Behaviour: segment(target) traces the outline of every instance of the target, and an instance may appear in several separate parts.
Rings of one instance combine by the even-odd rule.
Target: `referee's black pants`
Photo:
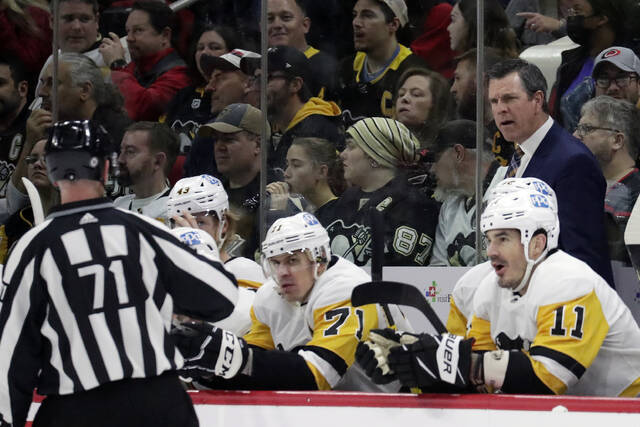
[[[42,403],[34,419],[33,427],[198,427],[199,425],[191,399],[182,386],[175,371],[157,377],[138,379],[128,379],[106,384],[88,391],[64,396],[56,395],[47,397]]]

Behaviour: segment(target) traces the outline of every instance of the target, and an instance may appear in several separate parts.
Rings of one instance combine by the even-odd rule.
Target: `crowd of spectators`
[[[54,73],[57,77],[57,120],[94,120],[103,126],[121,149],[106,189],[117,205],[168,222],[165,200],[176,180],[208,173],[220,179],[228,192],[237,238],[227,252],[255,259],[258,253],[260,209],[289,214],[302,210],[315,213],[330,234],[332,251],[362,266],[380,255],[386,265],[472,265],[486,256],[485,248],[475,248],[475,166],[479,154],[485,191],[507,174],[530,176],[535,169],[554,168],[557,162],[538,160],[546,131],[569,143],[590,149],[580,152],[592,159],[593,203],[579,216],[598,219],[604,214],[610,252],[601,243],[560,235],[561,248],[581,247],[587,261],[601,257],[629,262],[620,237],[640,189],[638,178],[637,104],[640,91],[640,61],[634,50],[638,38],[622,18],[636,15],[633,3],[621,0],[485,1],[485,94],[477,93],[476,0],[369,0],[315,3],[302,0],[267,0],[268,71],[260,70],[260,1],[200,1],[177,13],[161,0],[114,2],[91,0],[61,0],[59,7],[59,69],[53,70],[51,5],[43,0],[0,0],[0,196],[5,235],[29,204],[21,178],[27,176],[38,185],[47,210],[56,202],[51,187],[41,183],[42,158],[39,145],[53,123]],[[521,62],[509,64],[527,47],[547,43],[567,35],[577,47],[564,51],[553,88],[545,87],[535,66]],[[563,233],[581,235],[585,225],[565,216],[563,191],[549,182],[558,195]],[[483,154],[476,152],[476,97],[484,99]],[[610,273],[598,259],[589,264],[612,284]],[[372,224],[372,211],[383,213],[383,230]],[[384,254],[374,254],[373,239],[383,238]],[[260,173],[266,174],[266,191],[260,189]],[[260,91],[266,91],[266,105],[260,105]],[[262,155],[267,156],[267,171],[261,168]],[[520,170],[505,168],[516,160]],[[259,85],[265,73],[267,86]]]

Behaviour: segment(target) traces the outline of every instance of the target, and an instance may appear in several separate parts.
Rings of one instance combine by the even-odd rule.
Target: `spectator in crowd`
[[[133,193],[119,197],[114,201],[114,206],[142,214],[158,220],[168,225],[167,202],[170,191],[168,183],[168,177],[179,150],[179,140],[176,134],[164,124],[144,121],[135,123],[128,127],[121,143],[120,152],[117,160],[119,169],[118,181],[122,185],[130,188]]]
[[[234,31],[230,28],[221,26],[206,26],[201,33],[194,40],[191,55],[188,62],[190,74],[193,83],[179,91],[170,102],[164,115],[160,117],[159,121],[165,123],[181,137],[181,153],[188,152],[200,126],[208,122],[212,119],[210,94],[205,89],[209,81],[210,75],[205,75],[201,62],[203,55],[219,56],[229,52],[234,47],[239,46],[239,42]]]
[[[29,113],[27,102],[29,87],[28,78],[23,66],[17,59],[4,56],[0,56],[0,187],[0,197],[6,197],[11,177],[19,163],[26,140],[26,124]],[[5,211],[6,207],[0,210]]]
[[[476,232],[475,219],[477,212],[475,203],[476,171],[476,159],[478,155],[476,148],[476,123],[468,120],[455,120],[444,125],[440,130],[436,139],[434,152],[436,161],[431,169],[437,180],[437,186],[433,197],[441,203],[438,222],[430,265],[437,266],[467,266],[476,264]],[[482,189],[485,194],[500,164],[494,159],[487,143],[482,152],[481,162]]]
[[[606,49],[599,53],[595,61],[592,75],[592,79],[595,85],[595,96],[607,95],[617,99],[626,100],[632,103],[633,105],[638,106],[640,93],[640,58],[630,49],[623,47],[615,46]]]
[[[518,53],[515,33],[511,27],[504,10],[497,0],[485,0],[484,45],[498,50],[501,56],[510,57],[517,57]],[[473,48],[477,48],[477,0],[458,0],[451,12],[451,22],[448,27],[452,51],[462,53]]]
[[[393,117],[393,95],[398,79],[406,69],[413,67],[427,68],[424,61],[412,53],[410,49],[398,43],[396,33],[408,23],[408,12],[404,0],[358,0],[353,9],[353,22],[355,55],[349,56],[341,62],[339,74],[339,88],[343,111],[348,110],[353,120],[364,117],[384,116]]]
[[[510,24],[515,30],[523,50],[531,46],[546,44],[567,35],[566,18],[571,0],[553,0],[549,1],[533,0],[511,0],[505,9],[505,11],[509,19]]]
[[[570,134],[549,116],[546,98],[546,81],[541,71],[534,65],[519,59],[510,59],[494,65],[488,72],[488,93],[493,115],[500,131],[506,139],[518,145],[504,177],[536,177],[550,185],[558,196],[561,231],[559,241],[560,248],[585,262],[613,287],[613,277],[607,251],[606,235],[603,220],[602,208],[605,196],[606,183],[596,159],[586,146]]]
[[[52,37],[49,9],[46,1],[36,0],[24,0],[20,1],[0,0],[0,40],[2,40],[2,47],[0,47],[0,55],[16,58],[22,63],[27,73],[34,74],[40,70],[47,57],[51,53]]]
[[[433,143],[440,127],[453,116],[453,99],[450,93],[450,87],[448,81],[438,73],[422,68],[409,69],[399,78],[397,87],[394,94],[395,106],[394,118],[407,126],[418,139],[422,148],[429,148]]]
[[[312,95],[326,100],[336,100],[336,85],[337,63],[334,57],[315,48],[307,43],[306,36],[311,26],[311,20],[307,15],[304,0],[269,0],[267,17],[268,25],[268,47],[283,45],[292,47],[297,49],[307,57],[311,68],[314,72],[314,82],[307,82]]]
[[[450,17],[452,6],[447,2],[439,2],[439,0],[432,0],[419,2],[427,12],[420,16],[423,21],[416,24],[421,27],[422,32],[418,34],[411,43],[410,48],[413,53],[425,60],[428,68],[439,73],[446,78],[450,80],[453,76],[454,66],[454,58],[455,54],[451,48],[449,35],[447,28],[451,21]]]
[[[214,153],[217,171],[221,176],[224,186],[229,198],[230,208],[239,215],[237,231],[244,243],[237,254],[255,260],[255,252],[258,248],[259,235],[257,214],[260,204],[261,135],[262,123],[263,118],[260,110],[248,104],[235,103],[229,105],[219,113],[214,121],[203,126],[200,132],[207,132],[212,133],[215,140]]]
[[[477,49],[473,48],[465,52],[456,58],[457,62],[451,91],[456,103],[456,110],[458,119],[462,119],[476,121],[476,71]],[[506,140],[498,129],[491,112],[491,107],[485,94],[484,119],[484,123],[492,139],[492,151],[496,159],[504,166],[506,166],[514,151],[513,143]],[[493,48],[485,48],[484,62],[485,66],[485,71],[495,64],[506,58],[499,56],[499,51]]]
[[[35,186],[39,194],[45,216],[53,206],[59,204],[59,194],[55,188],[51,183],[47,174],[45,159],[45,148],[46,140],[41,138],[35,145],[25,160],[28,166],[26,176]],[[35,225],[33,211],[28,196],[25,194],[13,203],[13,206],[19,206],[18,210],[9,217],[0,228],[0,264],[5,264],[10,249],[25,233]]]
[[[640,173],[635,163],[638,155],[639,116],[636,106],[624,100],[615,99],[606,95],[601,95],[585,103],[582,108],[582,116],[574,134],[578,138],[592,151],[599,163],[608,184],[604,202],[604,209],[606,214],[607,236],[609,244],[609,252],[611,259],[630,263],[624,240],[624,232],[633,207],[640,192]]]
[[[135,3],[127,19],[127,42],[132,60],[128,65],[125,59],[124,49],[118,37],[112,33],[108,38],[104,38],[99,49],[106,63],[111,69],[111,79],[120,90],[125,100],[125,107],[130,117],[135,121],[145,120],[156,121],[165,110],[169,102],[178,91],[190,84],[187,67],[185,63],[171,46],[174,16],[172,10],[162,2],[150,0],[143,0]]]
[[[284,210],[291,193],[301,195],[311,205],[304,208],[312,212],[324,226],[327,218],[332,219],[332,208],[335,204],[338,196],[342,194],[346,187],[343,172],[342,162],[338,155],[334,143],[326,139],[314,137],[299,137],[293,139],[291,146],[288,151],[286,161],[287,165],[284,174],[284,182],[273,182],[268,184],[266,188],[271,198],[270,209]],[[276,205],[279,199],[280,204]]]
[[[251,86],[250,75],[241,69],[241,60],[249,58],[260,58],[259,54],[241,49],[235,49],[220,56],[202,55],[200,59],[201,66],[204,76],[210,76],[205,91],[210,94],[211,117],[215,118],[225,107],[231,104],[247,102],[248,95]],[[208,130],[197,134],[185,163],[185,176],[193,176],[203,174],[217,175],[217,169],[214,160],[214,140],[210,139],[211,134]]]
[[[572,41],[580,46],[573,49],[563,51],[554,86],[549,101],[550,110],[554,119],[570,132],[574,131],[580,117],[580,108],[593,94],[593,83],[590,77],[594,66],[594,59],[603,49],[613,46],[625,46],[627,42],[624,21],[625,15],[622,6],[623,2],[618,0],[573,0],[567,18],[567,32]]]
[[[350,260],[360,266],[371,265],[373,234],[384,239],[384,265],[426,265],[430,259],[437,221],[438,207],[435,202],[427,198],[417,189],[408,184],[406,171],[414,167],[418,159],[419,142],[402,123],[392,119],[377,117],[360,120],[347,129],[347,145],[341,156],[344,166],[344,178],[351,185],[341,196],[332,208],[335,217],[326,227],[331,239],[331,247],[333,252]],[[371,211],[381,212],[384,230],[372,229]]]
[[[270,174],[269,180],[282,180],[283,171],[286,167],[286,155],[294,137],[320,137],[332,141],[338,151],[344,147],[344,131],[340,109],[333,101],[326,101],[316,97],[312,97],[309,83],[312,79],[312,71],[309,66],[309,60],[298,50],[289,46],[277,46],[269,49],[268,56],[269,66],[267,92],[267,103],[268,115],[272,128],[272,142],[268,154],[268,159]]]

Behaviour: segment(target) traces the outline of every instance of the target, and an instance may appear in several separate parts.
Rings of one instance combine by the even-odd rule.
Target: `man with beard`
[[[167,125],[155,122],[137,122],[128,128],[122,140],[118,158],[119,174],[118,180],[121,185],[129,187],[133,194],[118,197],[114,202],[114,206],[142,214],[158,220],[168,225],[167,208],[167,202],[170,191],[167,178],[178,154],[180,145],[179,138]]]
[[[444,125],[440,130],[435,142],[435,162],[431,169],[437,180],[437,186],[433,196],[436,200],[443,203],[440,209],[430,266],[467,266],[476,264],[475,227],[476,206],[475,201],[475,169],[477,152],[476,147],[475,122],[468,120],[455,120]],[[486,146],[482,156],[483,194],[487,190],[499,165]]]
[[[5,57],[0,57],[0,197],[5,198],[8,185],[19,160],[24,144],[26,132],[26,121],[29,114],[27,106],[28,84],[26,75],[22,65],[16,60]]]

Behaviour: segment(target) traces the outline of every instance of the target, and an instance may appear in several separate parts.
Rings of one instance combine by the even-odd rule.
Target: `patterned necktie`
[[[511,178],[515,176],[520,165],[522,157],[524,156],[524,153],[518,144],[516,148],[510,161],[504,178]]]

